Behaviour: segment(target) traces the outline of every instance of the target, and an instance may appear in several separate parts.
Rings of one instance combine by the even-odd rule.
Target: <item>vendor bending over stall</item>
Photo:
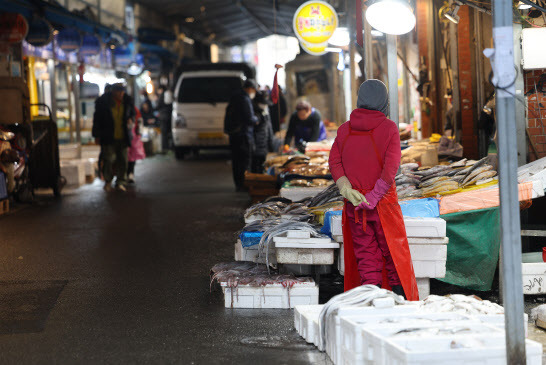
[[[361,285],[370,284],[391,288],[397,294],[406,296],[408,300],[418,300],[418,292],[401,209],[398,203],[394,179],[400,164],[401,156],[399,133],[396,124],[386,117],[388,106],[388,93],[386,87],[380,80],[366,80],[360,87],[357,102],[358,108],[351,113],[350,120],[340,127],[330,155],[329,162],[331,173],[345,201],[343,216],[343,228],[345,260],[345,291]]]

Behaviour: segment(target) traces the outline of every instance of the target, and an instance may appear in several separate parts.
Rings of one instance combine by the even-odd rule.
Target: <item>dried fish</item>
[[[491,161],[492,158],[490,156],[486,156],[472,165],[469,171],[465,177],[465,181],[467,179],[470,174],[474,173],[474,171],[485,165],[492,165],[492,164],[488,162]]]
[[[419,185],[419,180],[415,179],[405,175],[402,175],[402,177],[395,179],[395,183],[398,185],[399,184],[407,184],[416,186]]]
[[[446,181],[442,181],[426,189],[421,189],[423,190],[423,194],[424,196],[433,195],[454,190],[457,190],[459,187],[459,183],[456,182],[452,180],[448,180]]]
[[[439,165],[425,170],[417,171],[413,172],[417,175],[420,175],[425,177],[428,176],[435,174],[442,171],[448,170],[452,169],[448,166],[443,165]]]
[[[400,164],[400,169],[403,170],[413,171],[418,169],[419,167],[420,166],[416,163],[406,163],[401,165]]]
[[[492,170],[494,168],[490,165],[484,165],[482,166],[481,166],[468,173],[463,181],[463,185],[466,185],[467,183],[468,182],[475,177],[484,172]]]
[[[342,201],[343,199],[336,184],[332,184],[307,202],[307,205],[311,207],[323,205],[323,204],[335,201]]]
[[[494,179],[492,178],[486,178],[484,179],[478,180],[476,183],[477,186],[489,183],[490,182],[494,181]]]
[[[440,176],[421,182],[422,183],[418,186],[421,188],[426,188],[431,186],[441,181],[450,180],[450,178],[446,176]]]
[[[463,181],[463,187],[469,186],[481,180],[483,180],[488,179],[494,177],[497,173],[496,171],[492,170],[487,170],[476,175],[465,183]],[[477,171],[481,169],[476,170]]]
[[[463,167],[466,166],[467,160],[468,159],[464,158],[460,160],[451,164],[450,167],[455,168],[459,167]]]

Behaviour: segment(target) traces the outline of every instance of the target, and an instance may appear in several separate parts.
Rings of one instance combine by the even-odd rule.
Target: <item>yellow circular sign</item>
[[[338,19],[335,9],[328,3],[321,1],[308,1],[300,6],[294,15],[293,22],[294,31],[298,39],[305,45],[304,49],[309,48],[325,48],[325,46],[337,27]]]
[[[328,44],[328,42],[327,42],[320,44],[314,44],[302,41],[300,41],[300,44],[302,48],[303,49],[308,53],[312,55],[319,56],[324,54],[327,53],[326,48]]]

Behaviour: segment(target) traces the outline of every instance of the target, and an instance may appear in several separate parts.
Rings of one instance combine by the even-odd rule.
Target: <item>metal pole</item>
[[[75,121],[76,143],[81,146],[81,109],[80,88],[80,84],[77,77],[78,73],[77,70],[77,66],[73,66],[71,72],[72,70],[72,85],[74,96],[75,106],[74,104],[75,114]]]
[[[364,46],[366,58],[365,64],[366,72],[366,77],[372,79],[374,78],[373,51],[373,42],[371,32],[371,25],[363,18],[364,30]],[[364,18],[364,11],[362,15]]]
[[[521,166],[527,163],[527,151],[525,105],[521,102],[515,102],[517,138],[518,158],[518,166]],[[522,25],[513,23],[514,35],[513,34],[514,43],[514,62],[518,70],[515,86],[515,95],[519,98],[523,98],[524,92],[524,81],[522,65],[521,61],[522,57],[521,41]]]
[[[450,56],[451,71],[452,79],[452,103],[454,120],[453,121],[453,134],[456,138],[456,141],[460,141],[460,132],[461,132],[459,128],[460,124],[460,98],[459,75],[458,47],[457,25],[451,22],[450,21],[449,30]]]
[[[356,41],[356,23],[355,25],[356,19],[354,16],[355,10],[355,2],[351,0],[346,2],[349,18],[348,16],[349,26],[350,41],[349,45],[350,67],[350,75],[351,97],[351,105],[353,110],[357,107],[356,103],[357,99],[357,89],[359,85],[357,85],[356,74],[356,67],[355,63],[356,47],[355,45]]]
[[[388,81],[389,99],[389,118],[399,125],[399,116],[398,93],[398,81],[397,58],[397,42],[396,35],[386,34],[387,50]]]
[[[507,363],[513,365],[526,364],[524,323],[523,318],[524,313],[523,302],[521,245],[517,175],[517,140],[515,119],[515,79],[516,75],[514,65],[512,4],[511,0],[494,0],[492,4],[493,16],[493,32],[494,48],[493,68],[495,75],[494,82],[497,86],[496,112],[498,131],[499,155],[500,217],[502,241],[503,299],[505,311]]]

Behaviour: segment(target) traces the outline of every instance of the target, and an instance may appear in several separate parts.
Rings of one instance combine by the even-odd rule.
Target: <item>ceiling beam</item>
[[[274,33],[257,17],[243,4],[241,0],[235,0],[235,5],[238,6],[242,13],[251,19],[265,34],[270,35]]]

